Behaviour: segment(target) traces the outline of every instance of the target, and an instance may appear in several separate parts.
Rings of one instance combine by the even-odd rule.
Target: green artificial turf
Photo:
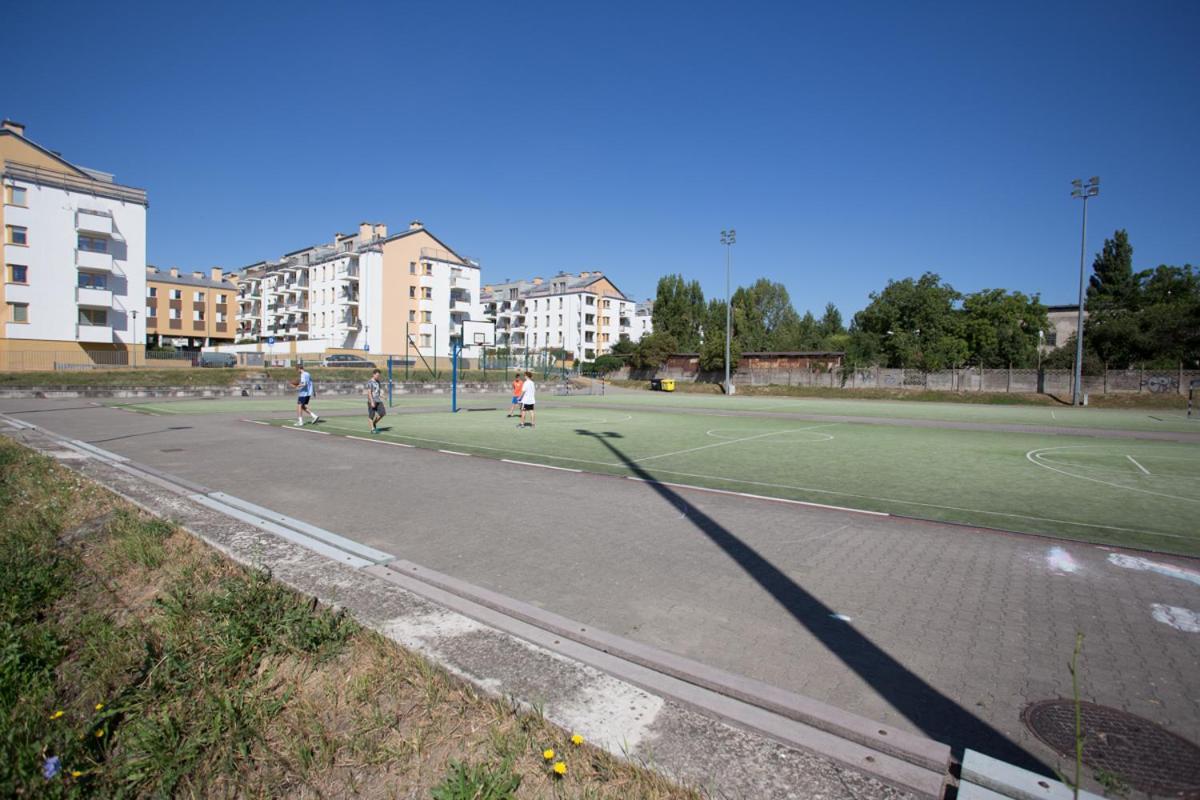
[[[1200,446],[1180,443],[1025,433],[1005,433],[689,413],[574,407],[568,399],[538,410],[536,429],[518,429],[504,411],[394,414],[386,418],[382,435],[370,436],[365,415],[335,416],[323,420],[318,429],[330,433],[615,475],[650,479],[808,502],[1193,555],[1200,555]]]

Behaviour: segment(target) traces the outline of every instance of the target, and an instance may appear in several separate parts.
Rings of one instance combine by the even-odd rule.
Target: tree
[[[786,287],[762,277],[749,287],[738,287],[732,298],[734,338],[738,341],[743,351],[765,351],[782,349],[789,338],[788,334],[796,324],[798,317],[792,305]]]
[[[1096,256],[1093,265],[1093,273],[1089,280],[1085,305],[1089,314],[1108,309],[1130,307],[1137,289],[1137,281],[1133,273],[1133,249],[1125,229],[1114,231],[1114,238],[1105,240],[1101,253]]]
[[[637,344],[626,338],[622,338],[610,348],[611,354],[617,356],[628,356],[633,354],[637,348]]]
[[[655,302],[652,314],[653,331],[671,334],[684,352],[693,352],[699,347],[706,308],[703,293],[698,281],[686,282],[681,274],[662,276],[658,282]]]
[[[854,317],[856,356],[872,350],[877,360],[890,367],[909,367],[930,371],[961,365],[967,361],[968,347],[962,331],[962,319],[954,307],[961,295],[935,273],[925,273],[921,278],[890,281],[883,291],[870,294],[871,303]]]
[[[610,355],[601,355],[595,359],[595,361],[583,364],[581,370],[584,374],[593,375],[604,375],[622,368],[625,364],[624,359]]]
[[[834,304],[831,302],[826,305],[824,313],[817,327],[817,331],[821,339],[826,339],[846,332],[843,323],[841,313]]]
[[[666,361],[669,356],[680,351],[677,340],[670,333],[656,331],[643,337],[630,358],[630,366],[637,369],[650,369],[659,367]]]
[[[702,371],[723,373],[725,369],[726,327],[726,305],[722,300],[714,299],[709,302],[707,310],[707,322],[705,326],[706,335],[700,350],[699,365]],[[735,372],[743,349],[735,336],[730,343],[730,373]]]
[[[965,296],[963,303],[963,333],[969,349],[968,362],[987,368],[1002,368],[1010,366],[1026,368],[1036,366],[1038,359],[1039,333],[1049,329],[1047,310],[1040,302],[1038,296],[1029,297],[1020,292],[1007,293],[1002,289],[987,289]]]

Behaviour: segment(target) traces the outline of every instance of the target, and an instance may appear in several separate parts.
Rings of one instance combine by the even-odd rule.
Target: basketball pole
[[[462,349],[461,338],[451,338],[452,350],[452,413],[457,413],[457,399],[458,369],[459,357]]]

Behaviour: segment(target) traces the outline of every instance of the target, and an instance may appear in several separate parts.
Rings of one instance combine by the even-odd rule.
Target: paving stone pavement
[[[568,473],[250,425],[226,415],[151,417],[51,401],[0,401],[1,411],[127,456],[131,459],[268,507],[412,561],[586,623],[947,742],[1044,770],[1059,758],[1023,728],[1019,712],[1031,701],[1070,696],[1069,660],[1077,631],[1085,635],[1080,685],[1085,699],[1144,716],[1193,741],[1200,740],[1200,633],[1171,627],[1151,616],[1155,603],[1200,611],[1200,561],[1165,556],[1130,554],[1169,567],[1166,574],[1116,564],[1110,548],[931,523],[801,507],[593,475]]]

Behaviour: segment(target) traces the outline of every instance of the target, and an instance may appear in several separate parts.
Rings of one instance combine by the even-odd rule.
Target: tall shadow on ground
[[[662,483],[620,450],[612,441],[623,437],[618,433],[576,429],[577,434],[595,438],[636,475],[670,504],[686,514],[686,518],[731,558],[802,625],[849,668],[926,735],[951,746],[956,757],[961,760],[963,748],[970,748],[1027,769],[1051,775],[1052,771],[1038,759],[998,730],[937,690],[865,636],[847,624],[834,618],[834,610],[824,604],[731,532]]]

